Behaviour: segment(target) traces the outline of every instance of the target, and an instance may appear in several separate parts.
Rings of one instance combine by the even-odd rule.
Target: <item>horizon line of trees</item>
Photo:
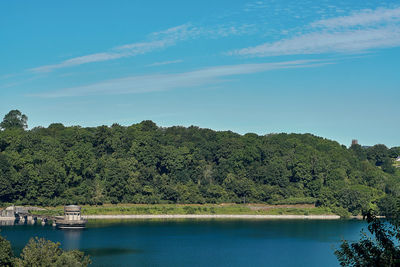
[[[35,205],[126,203],[219,203],[223,202],[296,203],[312,203],[329,207],[335,212],[358,214],[364,209],[372,208],[376,210],[383,209],[389,197],[398,197],[400,192],[400,179],[399,169],[393,166],[393,162],[400,154],[400,147],[388,148],[382,144],[369,147],[354,145],[348,148],[336,142],[309,134],[273,134],[262,136],[251,133],[241,135],[228,131],[216,131],[194,127],[158,127],[153,121],[146,121],[126,127],[114,124],[110,127],[104,126],[83,128],[78,126],[66,127],[59,123],[53,123],[48,128],[38,127],[26,131],[28,117],[16,109],[6,115],[0,125],[0,202]]]

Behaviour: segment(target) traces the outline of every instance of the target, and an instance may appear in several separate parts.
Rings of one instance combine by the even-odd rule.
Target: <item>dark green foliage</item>
[[[327,206],[337,210],[341,207],[355,214],[366,208],[373,207],[378,200],[388,194],[400,193],[398,172],[387,161],[397,150],[392,151],[381,145],[370,148],[355,145],[348,149],[335,142],[308,134],[276,134],[261,136],[254,134],[241,135],[228,131],[220,132],[194,127],[180,127],[160,128],[149,120],[126,128],[114,123],[111,127],[101,126],[96,128],[66,127],[61,124],[52,124],[47,128],[38,127],[29,131],[13,130],[0,131],[0,202],[20,204],[41,205],[124,203],[192,203],[251,202],[284,203],[288,199],[314,199],[317,204]]]
[[[350,148],[350,150],[352,150],[357,157],[361,160],[366,160],[367,158],[367,154],[366,149],[363,149],[361,145],[357,144],[352,144]]]
[[[5,267],[9,266],[13,266],[13,254],[10,242],[0,235],[0,266],[5,266]]]
[[[373,162],[378,166],[381,166],[384,162],[389,156],[389,150],[386,146],[382,144],[379,144],[367,149],[367,159]]]
[[[368,228],[369,234],[363,233],[360,241],[352,243],[345,241],[343,241],[339,249],[334,252],[342,266],[400,266],[400,198],[389,195],[380,200],[378,204],[381,214],[385,216],[385,219],[379,219],[375,216],[375,212],[370,210],[364,215],[368,224]]]
[[[3,120],[0,124],[0,128],[5,129],[26,129],[27,127],[27,120],[28,120],[27,116],[23,114],[18,110],[12,110],[7,114],[6,114]]]
[[[24,247],[20,256],[14,258],[10,242],[8,241],[0,235],[0,266],[19,267],[81,267],[88,266],[91,262],[90,258],[82,252],[77,250],[65,251],[60,248],[60,244],[41,238],[31,238],[26,246]]]
[[[361,185],[355,185],[357,186],[346,187],[341,190],[338,195],[339,202],[341,207],[346,207],[348,211],[355,215],[359,214],[363,211],[370,209],[370,204],[374,198],[374,190],[369,187]]]
[[[400,239],[400,229],[398,223],[398,221],[390,219],[387,222],[377,219],[370,210],[366,216],[369,234],[363,233],[360,241],[352,243],[344,240],[339,249],[334,252],[342,266],[400,266],[400,249],[399,245]]]
[[[33,266],[44,267],[71,267],[88,266],[91,262],[88,256],[85,256],[84,253],[77,250],[68,251],[64,251],[60,248],[60,244],[41,238],[31,238],[28,243],[24,248],[21,254],[20,258],[16,258],[15,261],[14,266],[19,267],[29,267]]]

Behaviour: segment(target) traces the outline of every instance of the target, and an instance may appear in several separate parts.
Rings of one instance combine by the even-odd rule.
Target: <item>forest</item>
[[[100,205],[106,203],[227,203],[311,204],[328,207],[335,213],[347,212],[356,215],[367,209],[387,211],[400,193],[400,168],[396,168],[393,163],[400,154],[400,147],[389,148],[382,144],[366,147],[356,144],[348,148],[334,141],[309,134],[288,134],[284,133],[261,135],[250,133],[242,135],[229,131],[215,131],[194,126],[186,127],[177,126],[164,128],[148,120],[127,127],[116,124],[110,126],[86,127],[75,126],[67,127],[60,123],[54,123],[46,127],[37,127],[27,130],[28,117],[17,110],[11,110],[4,118],[0,125],[0,201],[2,205],[9,204],[51,206],[67,204],[83,204]]]

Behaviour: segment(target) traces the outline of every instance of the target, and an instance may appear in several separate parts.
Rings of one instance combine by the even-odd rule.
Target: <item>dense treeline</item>
[[[151,121],[146,121],[126,127],[115,124],[110,127],[102,126],[94,128],[66,127],[58,123],[52,124],[47,128],[38,127],[25,131],[27,117],[18,112],[4,118],[0,135],[0,200],[4,203],[39,205],[56,205],[69,203],[88,204],[117,203],[210,203],[233,202],[298,203],[313,203],[330,207],[337,212],[347,210],[355,214],[366,208],[375,208],[384,198],[400,195],[399,170],[393,167],[393,161],[400,153],[400,147],[389,149],[382,144],[367,148],[355,144],[349,149],[333,141],[307,134],[273,134],[261,136],[252,133],[241,135],[228,131],[219,132],[195,127],[159,127]]]

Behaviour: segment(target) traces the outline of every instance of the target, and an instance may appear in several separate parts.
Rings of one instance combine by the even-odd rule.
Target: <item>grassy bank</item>
[[[126,204],[95,206],[86,205],[82,206],[82,215],[156,215],[167,214],[171,215],[176,214],[200,214],[241,215],[326,215],[333,214],[329,208],[321,207],[314,207],[311,205],[272,205],[250,204],[213,204],[198,205],[161,204],[157,204],[151,205],[143,204]],[[34,212],[38,214],[59,215],[63,215],[63,206],[57,207],[46,207],[46,210]]]

